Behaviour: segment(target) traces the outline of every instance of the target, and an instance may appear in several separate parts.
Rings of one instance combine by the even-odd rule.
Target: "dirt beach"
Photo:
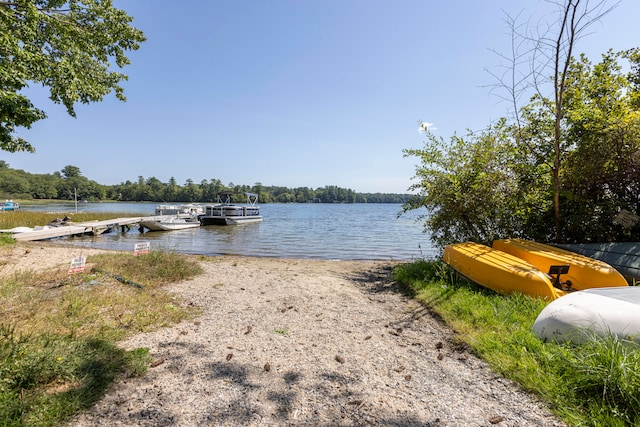
[[[541,402],[499,376],[455,340],[450,330],[420,304],[403,295],[389,278],[393,262],[331,261],[235,257],[214,257],[202,262],[205,275],[167,287],[187,304],[201,307],[204,313],[196,319],[150,333],[139,334],[121,343],[124,348],[149,347],[154,361],[145,377],[120,379],[98,404],[72,421],[71,426],[490,426],[563,426]],[[31,244],[1,254],[1,273],[68,265],[73,256],[89,255],[100,251],[45,244]]]

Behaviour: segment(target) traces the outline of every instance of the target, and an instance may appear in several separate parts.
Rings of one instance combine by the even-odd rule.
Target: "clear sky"
[[[541,0],[444,1],[420,0],[200,0],[185,2],[158,0],[113,1],[135,19],[133,24],[144,32],[148,40],[130,57],[133,63],[122,70],[130,79],[123,84],[128,102],[122,103],[111,94],[103,102],[78,106],[76,119],[67,116],[63,107],[49,102],[45,89],[33,87],[28,90],[36,106],[45,110],[50,117],[19,133],[37,148],[36,154],[0,152],[0,157],[12,167],[34,173],[52,173],[70,165],[79,167],[83,175],[104,185],[153,177],[167,183],[172,176],[179,182],[219,179],[225,184],[256,184],[312,188],[335,185],[361,192],[408,192],[418,158],[403,158],[402,149],[420,147],[424,138],[418,131],[418,120],[434,124],[434,133],[447,139],[454,133],[483,129],[507,112],[507,107],[486,87],[495,81],[485,69],[496,70],[501,61],[492,50],[508,51],[510,39],[503,14],[528,16],[549,9],[549,3]],[[610,48],[619,50],[640,46],[640,1],[622,0],[619,6],[592,29],[593,33],[579,42],[577,49],[595,61]]]

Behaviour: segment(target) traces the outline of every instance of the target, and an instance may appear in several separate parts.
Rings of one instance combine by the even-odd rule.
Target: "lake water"
[[[237,226],[210,226],[167,232],[140,232],[136,227],[125,233],[117,231],[93,237],[68,238],[70,244],[81,246],[131,251],[136,243],[149,241],[153,249],[162,249],[191,254],[218,255],[226,254],[271,257],[352,260],[408,260],[433,257],[436,253],[432,248],[428,234],[423,233],[422,223],[416,222],[417,212],[410,212],[397,217],[402,208],[400,204],[262,204],[261,209],[264,222]],[[78,211],[98,211],[152,215],[157,204],[143,203],[78,203]],[[36,208],[60,212],[75,212],[75,204],[60,204]]]

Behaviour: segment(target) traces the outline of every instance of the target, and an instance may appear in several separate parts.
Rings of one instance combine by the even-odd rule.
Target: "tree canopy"
[[[0,198],[12,198],[24,200],[33,199],[48,199],[71,200],[75,198],[91,201],[113,200],[137,202],[216,202],[218,192],[223,191],[250,192],[257,193],[261,203],[404,203],[411,197],[407,194],[379,193],[358,193],[353,190],[330,185],[314,189],[307,187],[290,188],[281,186],[266,186],[259,182],[252,185],[223,184],[221,180],[213,178],[196,183],[189,179],[181,186],[172,176],[166,184],[155,177],[146,178],[140,175],[136,181],[128,181],[115,185],[102,185],[84,176],[77,166],[69,165],[51,174],[34,174],[18,169],[13,169],[4,161],[0,160]]]
[[[639,241],[640,235],[640,49],[634,48],[620,52],[609,51],[594,65],[585,55],[575,55],[577,41],[585,35],[585,30],[598,22],[619,3],[606,0],[549,0],[549,4],[558,8],[557,20],[549,25],[538,20],[532,27],[509,17],[506,21],[511,30],[512,43],[510,55],[497,54],[508,63],[500,73],[491,73],[510,108],[505,117],[485,130],[460,137],[453,135],[450,142],[438,141],[427,131],[427,141],[422,149],[405,150],[405,155],[419,157],[422,163],[416,167],[416,183],[411,187],[418,192],[405,206],[406,210],[426,207],[426,227],[439,246],[466,240],[489,244],[496,238],[520,237],[542,241],[577,242]]]
[[[34,122],[46,118],[45,112],[34,105],[22,91],[34,82],[49,88],[51,101],[64,105],[68,114],[75,117],[74,105],[78,102],[85,103],[101,101],[107,94],[114,92],[118,99],[125,101],[124,91],[120,84],[127,76],[111,69],[125,67],[130,61],[126,55],[127,51],[136,50],[145,39],[142,32],[129,24],[134,20],[123,11],[113,7],[111,0],[0,0],[0,149],[11,152],[36,150],[29,142],[15,134],[18,127],[30,128]]]
[[[416,167],[416,182],[412,187],[419,192],[405,206],[405,210],[426,207],[426,226],[439,246],[454,242],[470,240],[487,244],[498,238],[520,237],[543,241],[554,241],[560,235],[563,242],[614,241],[637,241],[640,237],[640,97],[640,55],[637,48],[622,52],[606,52],[599,63],[593,64],[584,56],[571,60],[564,77],[566,82],[562,106],[561,135],[562,163],[555,163],[555,148],[548,143],[554,140],[555,114],[548,106],[548,101],[536,95],[520,110],[519,124],[503,119],[479,133],[470,133],[464,137],[453,136],[448,143],[427,132],[424,148],[405,150],[405,155],[418,157],[422,163]],[[556,191],[562,213],[559,231],[555,226],[554,195]],[[620,213],[629,213],[634,220],[623,223],[618,220]],[[556,165],[558,182],[554,183]]]

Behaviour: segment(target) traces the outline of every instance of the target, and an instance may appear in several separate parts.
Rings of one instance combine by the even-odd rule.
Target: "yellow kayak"
[[[507,294],[519,292],[531,296],[553,300],[566,294],[567,292],[554,287],[549,277],[533,265],[522,259],[496,249],[483,245],[471,242],[446,245],[444,252],[443,260],[462,275],[479,284],[500,293]]]
[[[510,254],[526,261],[546,273],[551,266],[568,265],[569,269],[567,273],[562,275],[562,281],[571,281],[571,287],[576,290],[582,290],[592,288],[628,286],[626,279],[615,269],[608,264],[573,252],[536,242],[519,239],[508,239],[493,241],[493,248]]]

